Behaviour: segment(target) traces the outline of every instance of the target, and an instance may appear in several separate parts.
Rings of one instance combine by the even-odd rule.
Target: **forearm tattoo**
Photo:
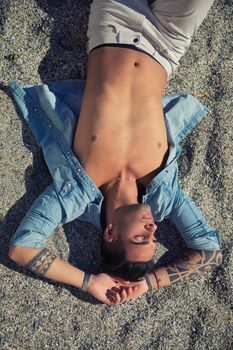
[[[194,276],[198,275],[204,272],[209,272],[213,270],[217,266],[221,265],[222,261],[222,255],[220,251],[190,251],[175,263],[170,264],[166,268],[170,280],[170,284],[176,283],[185,279],[189,279]]]
[[[44,248],[34,257],[29,261],[25,267],[27,269],[38,275],[43,275],[48,271],[51,266],[53,262],[56,258],[57,257],[46,248]]]

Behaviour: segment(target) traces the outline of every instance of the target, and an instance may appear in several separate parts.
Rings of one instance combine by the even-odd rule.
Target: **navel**
[[[135,67],[139,66],[139,64],[140,63],[136,62],[134,64]]]

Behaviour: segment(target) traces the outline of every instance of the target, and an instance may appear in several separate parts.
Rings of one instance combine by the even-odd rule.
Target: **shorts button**
[[[134,40],[134,43],[136,43],[140,40],[138,38],[134,38],[133,42]]]

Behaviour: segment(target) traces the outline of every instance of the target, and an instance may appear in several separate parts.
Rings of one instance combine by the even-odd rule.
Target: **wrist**
[[[148,274],[150,279],[151,283],[153,289],[159,289],[160,287],[158,282],[158,278],[156,274],[156,272],[157,271],[153,270]]]
[[[87,286],[86,292],[87,291],[89,293],[91,293],[92,286],[95,278],[95,275],[91,274],[88,285]]]
[[[151,277],[149,273],[146,273],[145,276],[145,280],[148,288],[148,292],[152,292],[153,288],[151,281]]]
[[[83,292],[89,292],[90,285],[92,281],[92,276],[94,276],[90,273],[85,272],[82,284],[81,289]]]

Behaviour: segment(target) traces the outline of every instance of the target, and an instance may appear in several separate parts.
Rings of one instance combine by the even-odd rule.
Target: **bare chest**
[[[135,56],[130,52],[129,57],[123,57],[123,62],[117,64],[115,59],[105,64],[100,63],[99,67],[90,66],[86,89],[73,144],[74,151],[85,170],[98,187],[109,182],[123,172],[128,172],[138,179],[149,181],[151,176],[161,167],[167,150],[167,138],[161,102],[162,89],[157,88],[157,84],[148,81],[149,75],[148,64],[151,64],[150,58],[142,56]],[[135,70],[135,61],[142,69]],[[92,65],[98,64],[98,56]],[[157,80],[161,79],[158,72]],[[102,73],[102,66],[106,67]]]

